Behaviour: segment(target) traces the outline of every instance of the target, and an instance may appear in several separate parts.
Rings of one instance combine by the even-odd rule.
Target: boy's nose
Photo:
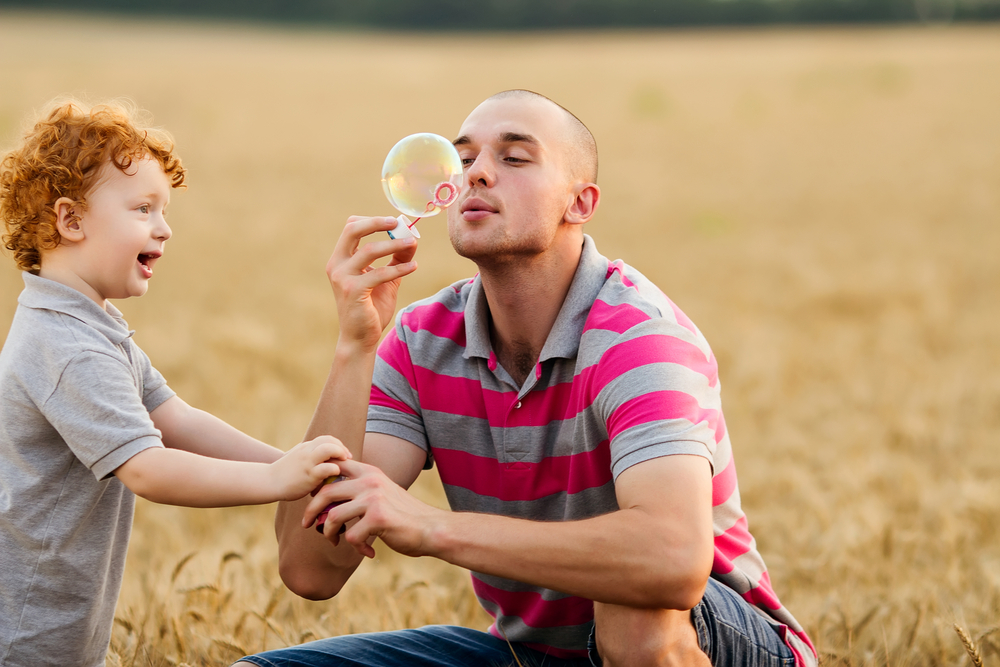
[[[171,237],[172,231],[164,218],[157,227],[155,231],[155,236],[158,240],[165,241]]]

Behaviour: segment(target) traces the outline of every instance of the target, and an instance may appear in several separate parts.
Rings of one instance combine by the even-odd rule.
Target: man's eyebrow
[[[525,143],[533,145],[538,145],[539,141],[531,135],[512,132],[503,132],[498,137],[500,143]],[[457,147],[471,144],[473,140],[467,135],[462,135],[453,141],[453,145]]]
[[[499,136],[501,143],[525,143],[535,145],[539,143],[534,137],[530,135],[511,132],[505,132]]]

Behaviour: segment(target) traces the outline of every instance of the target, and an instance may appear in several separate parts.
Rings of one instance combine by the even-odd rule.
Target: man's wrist
[[[342,360],[356,360],[375,355],[378,347],[378,340],[373,344],[358,339],[347,337],[342,335],[338,337],[335,350],[335,358]]]
[[[460,533],[460,528],[456,528],[463,518],[463,513],[441,510],[437,510],[426,523],[424,530],[423,547],[423,555],[454,563],[453,556],[459,550],[455,536]]]

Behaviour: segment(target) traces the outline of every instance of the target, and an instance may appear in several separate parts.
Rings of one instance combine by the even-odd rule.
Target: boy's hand
[[[339,440],[331,436],[321,436],[316,439],[300,443],[286,453],[268,467],[268,473],[279,498],[290,501],[302,498],[322,485],[326,479],[340,475],[340,466],[334,461],[343,461],[351,458],[351,453]]]
[[[397,220],[390,217],[370,217],[350,216],[326,268],[337,302],[341,342],[360,345],[362,352],[372,352],[377,346],[381,333],[392,320],[400,278],[416,270],[416,262],[412,261],[417,245],[415,238],[377,241],[360,246],[361,239],[367,235],[392,229]],[[378,268],[372,267],[372,262],[391,255],[389,264]]]

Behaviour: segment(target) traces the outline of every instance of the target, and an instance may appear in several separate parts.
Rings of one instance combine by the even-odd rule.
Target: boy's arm
[[[177,396],[173,396],[152,411],[150,415],[156,428],[161,431],[163,444],[169,448],[181,450],[217,459],[271,463],[282,457],[283,452],[240,431],[215,416],[189,405]]]
[[[265,503],[302,498],[318,487],[327,477],[339,475],[340,467],[331,460],[350,457],[348,450],[335,438],[324,436],[297,445],[274,463],[235,461],[212,458],[177,449],[154,447],[139,452],[114,471],[119,480],[137,495],[156,503],[195,507],[221,507]]]

